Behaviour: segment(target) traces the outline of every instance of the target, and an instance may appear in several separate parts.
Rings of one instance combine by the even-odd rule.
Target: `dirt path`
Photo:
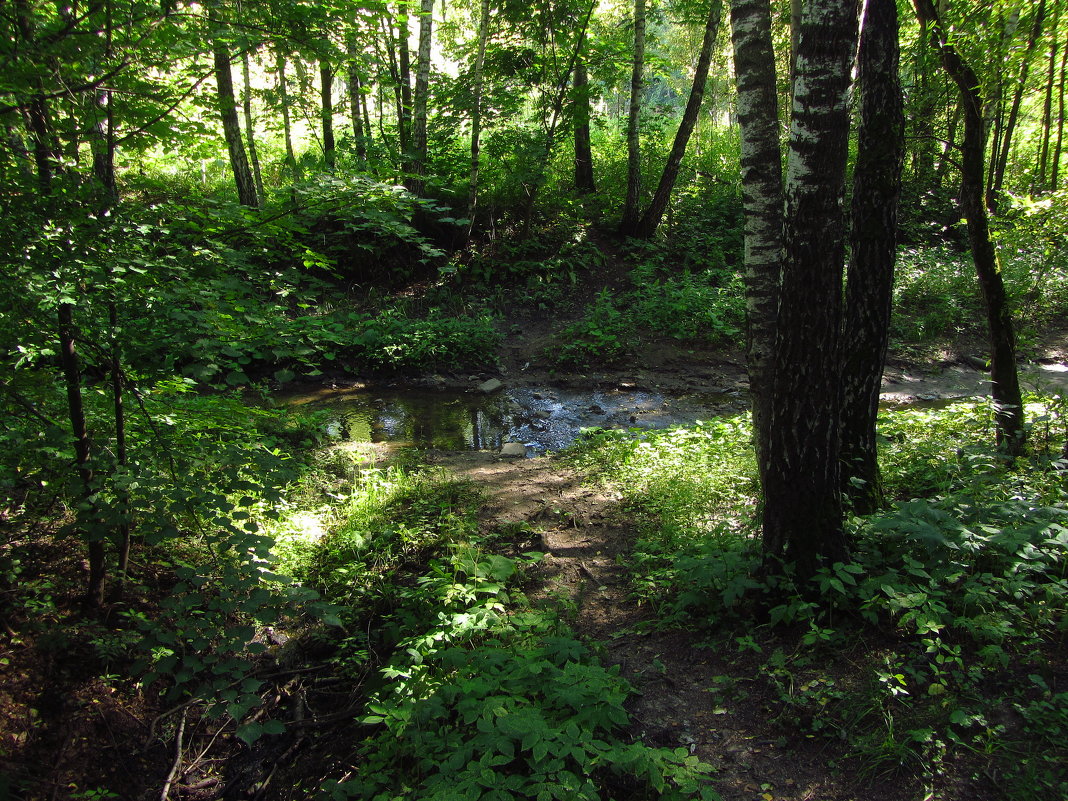
[[[557,458],[509,459],[488,452],[440,453],[431,454],[430,462],[480,484],[486,495],[480,522],[486,531],[508,527],[530,532],[535,548],[546,552],[539,583],[528,592],[534,601],[553,599],[569,611],[570,621],[582,638],[601,645],[605,663],[620,666],[621,673],[638,691],[630,705],[633,734],[653,746],[685,747],[716,768],[715,787],[726,801],[845,801],[851,799],[890,801],[909,797],[900,786],[859,786],[855,778],[832,767],[846,748],[791,735],[769,719],[776,700],[759,691],[760,682],[752,682],[761,662],[700,647],[700,636],[683,631],[658,631],[638,625],[653,618],[651,611],[635,604],[628,591],[627,573],[616,558],[629,549],[635,535],[616,497],[586,483],[583,475]],[[719,677],[729,675],[740,684],[751,683],[753,690],[726,697],[710,692]]]

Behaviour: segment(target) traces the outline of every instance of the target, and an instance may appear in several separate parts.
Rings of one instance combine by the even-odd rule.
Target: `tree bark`
[[[1050,28],[1051,33],[1050,44],[1041,127],[1041,136],[1038,174],[1032,186],[1032,191],[1041,191],[1046,189],[1049,163],[1050,140],[1052,128],[1053,96],[1056,77],[1057,58],[1059,45],[1059,27],[1061,2],[1054,2],[1053,17]]]
[[[321,119],[324,161],[329,172],[333,172],[336,167],[336,147],[333,126],[333,68],[327,61],[320,61]]]
[[[746,346],[755,446],[762,483],[766,467],[768,408],[773,365],[772,356],[777,314],[783,243],[783,190],[775,64],[771,33],[770,0],[731,0],[731,20],[737,94],[737,112],[741,144],[740,163],[743,205],[745,214],[744,261],[747,316]]]
[[[1065,46],[1062,51],[1058,92],[1058,102],[1057,135],[1055,145],[1053,149],[1050,179],[1050,188],[1055,192],[1059,186],[1059,166],[1064,133],[1065,113],[1066,78],[1068,78],[1068,46]]]
[[[231,59],[225,43],[218,35],[217,29],[218,20],[214,5],[209,8],[209,22],[212,26],[212,46],[218,103],[218,107],[240,204],[252,208],[258,208],[258,201],[254,181],[244,146],[239,120],[231,70]]]
[[[276,68],[279,96],[279,101],[283,122],[284,139],[286,152],[286,164],[290,172],[290,179],[295,182],[301,180],[301,172],[294,151],[292,135],[292,126],[290,114],[290,100],[288,92],[288,85],[286,75],[286,60],[280,48],[276,53]]]
[[[640,133],[639,128],[643,85],[646,21],[645,0],[635,0],[633,23],[634,30],[633,41],[633,54],[627,134],[628,166],[626,191],[621,222],[619,227],[620,233],[625,235],[635,229],[638,220],[641,173]]]
[[[431,58],[433,15],[434,0],[421,0],[419,27],[419,45],[415,89],[413,97],[412,142],[412,172],[414,176],[409,187],[413,193],[422,195],[428,155],[427,124],[429,81]]]
[[[700,53],[688,101],[657,188],[646,211],[638,222],[632,235],[641,239],[650,239],[654,236],[669,202],[689,140],[697,122],[703,99],[714,46],[718,33],[723,0],[711,0]]]
[[[996,212],[999,198],[1004,184],[1004,178],[1010,155],[1015,130],[1034,52],[1040,39],[1045,19],[1046,0],[1040,0],[1030,32],[1008,116],[1005,122],[1001,138],[1001,147],[996,159],[988,193],[987,204],[992,213]]]
[[[250,57],[246,49],[242,54],[243,96],[243,111],[246,141],[250,166],[252,171],[257,198],[262,200],[264,196],[264,188],[261,169],[255,137],[255,129],[252,111],[252,97]]]
[[[786,177],[784,183],[785,208],[784,249],[781,297],[775,343],[775,368],[769,412],[763,538],[769,569],[780,559],[793,564],[798,581],[808,581],[822,565],[848,560],[840,496],[840,361],[841,293],[845,251],[843,205],[849,138],[849,108],[850,70],[856,48],[857,8],[854,0],[809,0],[803,6]]]
[[[868,0],[859,49],[860,121],[853,179],[851,243],[846,286],[842,370],[841,442],[843,490],[858,514],[868,514],[883,504],[883,493],[877,458],[876,423],[882,374],[887,350],[896,249],[897,216],[904,151],[904,113],[899,71],[898,19],[895,0]]]
[[[580,54],[576,61],[574,69],[573,86],[574,94],[573,105],[575,188],[579,194],[589,194],[596,191],[592,152],[590,121],[590,94],[587,70],[584,58]]]
[[[1025,443],[1025,435],[1021,391],[1017,374],[1015,334],[1002,275],[995,248],[990,236],[987,208],[984,202],[984,166],[985,132],[983,116],[983,99],[977,75],[949,42],[939,14],[931,0],[916,0],[917,13],[931,24],[937,35],[943,64],[961,93],[964,119],[964,135],[961,147],[961,205],[967,224],[970,249],[984,299],[991,344],[991,372],[997,442],[1011,458],[1021,454]]]
[[[370,124],[366,125],[366,139],[364,120],[361,116],[361,102],[363,98],[362,83],[360,73],[358,54],[355,38],[350,38],[347,43],[348,70],[347,77],[347,85],[350,107],[350,115],[355,147],[358,159],[361,165],[365,165],[367,160],[367,138],[371,136]]]
[[[468,212],[470,218],[469,231],[473,229],[478,196],[480,160],[480,143],[482,119],[482,96],[484,63],[489,33],[490,0],[481,0],[478,45],[472,72],[473,100],[471,123],[470,170]]]
[[[81,519],[90,521],[86,527],[89,570],[85,601],[94,608],[103,605],[106,574],[104,533],[95,519],[95,505],[93,501],[93,474],[91,460],[91,448],[82,401],[80,369],[75,344],[72,304],[61,300],[57,307],[58,334],[60,350],[60,360],[63,372],[68,405],[68,413],[74,438],[75,462],[81,485],[83,503],[88,507]]]

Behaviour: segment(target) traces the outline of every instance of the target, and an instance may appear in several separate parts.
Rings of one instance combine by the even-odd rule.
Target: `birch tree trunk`
[[[803,6],[794,86],[787,170],[784,182],[785,212],[783,273],[776,331],[764,487],[763,545],[770,570],[777,559],[793,564],[798,581],[810,579],[821,566],[848,559],[840,496],[840,336],[845,239],[843,205],[849,138],[849,92],[857,32],[857,7],[854,0],[807,0]]]
[[[255,185],[243,142],[238,114],[231,70],[231,58],[225,43],[218,35],[217,29],[219,22],[214,5],[208,8],[209,23],[212,27],[212,46],[218,103],[218,108],[237,190],[239,203],[250,208],[258,208],[258,201]]]
[[[766,465],[768,408],[773,364],[772,357],[779,293],[780,274],[783,246],[783,199],[782,166],[779,137],[779,116],[769,0],[731,0],[731,19],[741,151],[740,157],[742,192],[745,217],[744,260],[747,318],[746,346],[755,444],[762,483]]]
[[[887,351],[896,250],[897,215],[901,186],[901,171],[904,154],[904,112],[899,70],[898,20],[895,0],[868,0],[859,49],[860,119],[853,181],[851,243],[846,285],[842,369],[843,396],[841,418],[842,486],[856,513],[868,514],[883,504],[883,495],[877,457],[876,422],[882,374]]]

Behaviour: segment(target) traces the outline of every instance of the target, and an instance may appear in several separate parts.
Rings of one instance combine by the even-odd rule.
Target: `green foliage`
[[[603,668],[587,646],[572,638],[551,614],[526,610],[516,587],[541,557],[534,552],[510,559],[484,550],[475,519],[479,498],[471,485],[430,470],[363,469],[349,490],[343,519],[313,547],[292,553],[285,560],[338,607],[349,633],[337,639],[331,662],[338,673],[362,682],[374,671],[361,724],[373,728],[355,747],[356,777],[323,783],[322,798],[611,798],[668,798],[716,797],[700,781],[708,769],[686,751],[674,752],[626,742],[621,732],[629,720],[623,704],[631,691],[615,670]]]
[[[386,684],[369,699],[364,724],[384,727],[361,745],[359,777],[324,785],[325,798],[611,798],[626,788],[626,798],[716,798],[699,780],[709,769],[684,749],[674,751],[621,742],[618,731],[629,721],[623,704],[630,690],[614,671],[601,667],[585,645],[558,631],[554,620],[536,612],[506,613],[507,587],[531,556],[518,562],[459,545],[445,560],[433,560],[414,586],[400,592],[392,616],[409,634],[397,642],[393,657],[382,672]]]
[[[927,342],[961,333],[974,334],[983,332],[985,319],[974,269],[966,254],[946,247],[908,248],[898,252],[894,288],[894,307],[891,326],[894,335],[908,342]]]
[[[717,648],[732,647],[762,661],[759,680],[774,699],[775,719],[788,731],[850,741],[866,772],[908,771],[933,783],[951,761],[968,752],[993,759],[1020,783],[1013,797],[1058,796],[1065,787],[1064,748],[1038,729],[1046,724],[1054,738],[1064,725],[1064,698],[1044,685],[1051,650],[1063,635],[1068,615],[1068,493],[1065,489],[1062,428],[1040,440],[1041,450],[1010,468],[991,449],[989,405],[972,401],[935,408],[890,410],[880,416],[887,486],[899,500],[891,509],[852,521],[853,561],[823,566],[809,586],[796,586],[788,569],[762,572],[759,545],[739,523],[750,517],[756,489],[750,460],[747,428],[723,423],[633,438],[597,432],[579,445],[576,457],[620,493],[643,533],[630,559],[634,594],[657,605],[661,625],[704,625]],[[1060,398],[1030,398],[1027,409],[1032,419],[1055,418]]]
[[[616,295],[606,289],[599,293],[581,320],[563,327],[556,335],[557,342],[546,353],[554,367],[575,369],[599,364],[618,364],[633,353],[642,340],[663,337],[690,344],[715,345],[734,341],[740,334],[744,318],[744,299],[740,282],[734,279],[726,286],[720,286],[717,278],[711,271],[698,276],[689,274],[662,277],[655,267],[645,263],[632,272],[633,290]]]
[[[589,365],[618,363],[632,353],[635,345],[633,329],[628,325],[624,315],[619,309],[613,295],[607,290],[602,289],[582,320],[563,327],[556,335],[559,344],[551,346],[546,352],[554,366],[562,368],[582,368]]]

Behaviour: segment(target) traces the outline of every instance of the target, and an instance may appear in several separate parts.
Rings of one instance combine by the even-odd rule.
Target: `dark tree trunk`
[[[741,141],[741,178],[745,220],[744,253],[747,316],[746,345],[755,445],[762,482],[766,466],[768,408],[773,365],[772,358],[778,304],[783,242],[783,193],[775,62],[772,46],[770,0],[731,0],[731,19],[737,91],[737,111]]]
[[[401,102],[398,124],[399,139],[405,169],[410,169],[410,152],[413,146],[412,139],[412,127],[413,105],[409,44],[408,45],[409,25],[409,18],[406,11],[398,18],[399,79]]]
[[[641,183],[640,122],[645,52],[645,31],[646,27],[645,0],[635,0],[633,23],[634,30],[633,43],[633,56],[627,134],[628,168],[626,191],[621,222],[619,228],[620,233],[627,235],[637,226]]]
[[[101,189],[106,205],[111,205],[119,198],[114,167],[116,146],[114,132],[113,98],[111,90],[101,90],[97,93],[98,119],[94,127],[95,131],[92,147],[93,153],[93,174]]]
[[[841,294],[845,252],[843,206],[849,138],[849,107],[850,70],[856,46],[857,7],[853,0],[810,0],[803,6],[786,179],[784,183],[785,207],[784,256],[780,304],[775,341],[775,368],[770,405],[763,534],[765,553],[771,568],[778,559],[792,563],[799,581],[810,579],[819,567],[848,559],[840,496],[840,360]]]
[[[1058,109],[1056,142],[1053,148],[1050,178],[1050,189],[1056,191],[1059,186],[1059,170],[1061,151],[1063,140],[1066,108],[1065,107],[1066,83],[1068,79],[1068,46],[1064,46],[1062,50],[1058,91]]]
[[[650,239],[654,236],[669,202],[690,137],[697,122],[702,103],[714,46],[720,23],[722,0],[711,0],[700,53],[689,98],[658,186],[647,209],[634,229],[633,236],[642,239]]]
[[[68,403],[68,412],[74,438],[75,462],[81,485],[83,500],[89,508],[82,519],[84,523],[87,519],[86,532],[88,544],[89,572],[85,599],[90,606],[97,607],[103,605],[106,572],[104,532],[95,517],[93,498],[93,474],[91,462],[91,448],[82,401],[80,370],[76,349],[72,305],[61,301],[57,308],[58,331],[61,363]]]
[[[992,350],[991,361],[992,390],[998,443],[1012,457],[1019,456],[1025,443],[1025,435],[1021,391],[1017,374],[1015,334],[1003,280],[995,248],[990,236],[989,221],[983,195],[985,132],[982,113],[983,103],[978,77],[949,42],[932,0],[916,0],[917,12],[933,26],[939,39],[943,64],[961,93],[964,119],[964,136],[961,148],[961,205],[967,224],[969,244],[985,303]]]
[[[30,133],[39,184],[42,194],[51,194],[53,180],[62,170],[57,147],[54,141],[51,122],[47,104],[43,96],[35,96],[30,102],[26,111],[27,127]]]
[[[321,119],[324,161],[328,170],[334,172],[336,165],[336,147],[333,126],[333,102],[332,98],[333,86],[333,70],[329,62],[321,61],[320,66],[321,92]]]
[[[590,122],[590,94],[587,71],[585,62],[580,54],[575,64],[573,81],[574,97],[574,139],[575,155],[574,159],[575,173],[575,189],[581,194],[589,194],[596,191],[593,163]]]
[[[847,273],[843,345],[841,439],[843,489],[857,513],[866,514],[881,506],[883,497],[877,458],[876,421],[881,380],[887,350],[896,248],[897,217],[904,150],[904,113],[899,71],[898,20],[895,0],[868,0],[859,51],[860,117],[856,160],[853,176],[851,250]]]

